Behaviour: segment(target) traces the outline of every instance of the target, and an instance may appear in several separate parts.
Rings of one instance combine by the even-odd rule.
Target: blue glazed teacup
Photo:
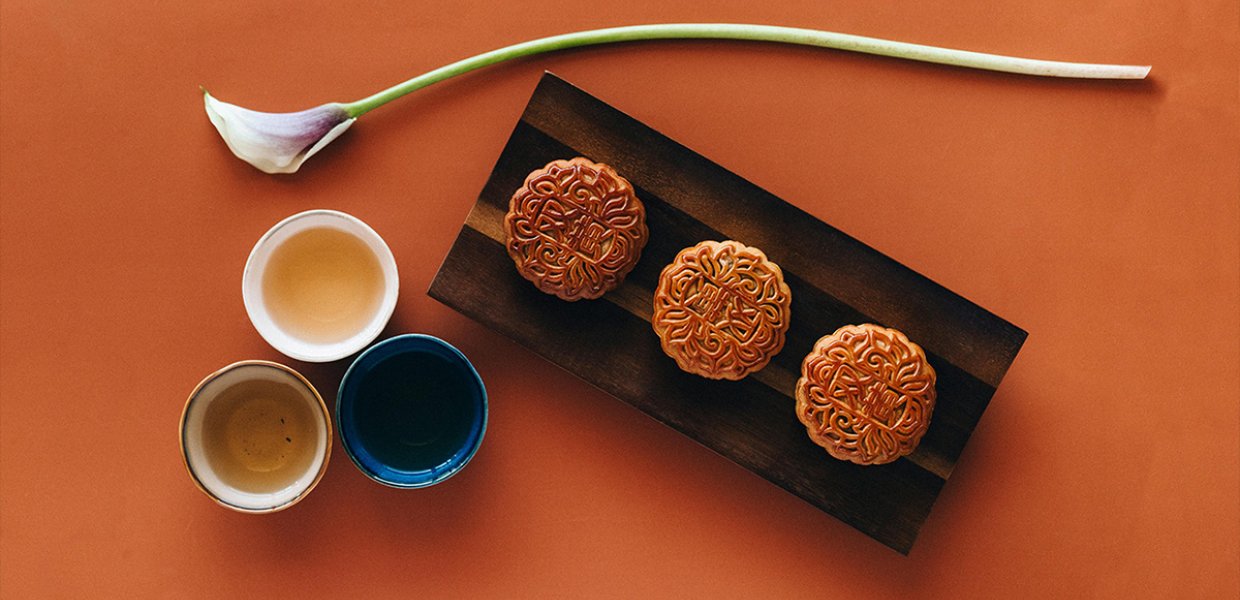
[[[366,350],[353,362],[341,382],[336,409],[337,425],[346,453],[362,472],[379,483],[400,488],[421,488],[444,481],[463,469],[476,452],[484,436],[488,412],[486,391],[480,376],[465,356],[447,342],[429,335],[407,334],[387,339]]]

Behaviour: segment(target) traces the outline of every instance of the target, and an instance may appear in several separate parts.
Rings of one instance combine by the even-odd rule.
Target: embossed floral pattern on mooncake
[[[528,175],[523,186],[511,198],[509,211],[504,222],[507,249],[521,275],[532,282],[542,291],[570,301],[597,298],[619,285],[635,265],[648,238],[644,207],[635,195],[632,185],[608,166],[579,157],[569,160],[557,160]]]
[[[803,363],[801,376],[796,387],[797,415],[813,441],[824,447],[831,456],[863,465],[888,463],[913,452],[928,428],[935,403],[936,374],[920,348],[899,331],[870,324],[845,326],[818,341]]]
[[[782,349],[790,319],[791,292],[783,279],[782,271],[759,250],[733,241],[718,242],[707,241],[681,251],[670,265],[663,270],[654,298],[654,311],[651,321],[666,353],[675,359],[680,369],[709,378],[736,380],[762,368]]]

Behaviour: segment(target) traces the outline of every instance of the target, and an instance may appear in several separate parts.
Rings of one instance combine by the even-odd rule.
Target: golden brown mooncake
[[[783,348],[790,321],[791,292],[778,265],[768,259],[761,250],[733,241],[706,241],[681,251],[662,272],[654,296],[654,308],[651,323],[661,340],[663,350],[685,371],[713,379],[738,380],[762,368]]]
[[[520,274],[542,291],[568,301],[597,298],[619,285],[636,264],[648,238],[644,206],[636,196],[632,185],[609,166],[578,157],[570,160],[556,160],[529,174],[522,187],[513,194],[504,224],[507,250]]]
[[[813,349],[805,358],[795,392],[798,419],[806,426],[810,438],[835,458],[863,465],[886,464],[913,452],[928,428],[935,403],[936,374],[921,348],[899,331],[871,324],[845,326],[818,340]]]

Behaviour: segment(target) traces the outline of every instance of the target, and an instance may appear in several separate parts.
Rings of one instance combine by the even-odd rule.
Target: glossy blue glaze
[[[477,451],[485,434],[488,411],[486,390],[481,378],[466,357],[456,348],[436,337],[419,334],[407,334],[390,338],[373,346],[357,357],[344,376],[337,396],[336,421],[346,453],[360,470],[375,481],[397,488],[421,488],[444,481],[463,469]]]

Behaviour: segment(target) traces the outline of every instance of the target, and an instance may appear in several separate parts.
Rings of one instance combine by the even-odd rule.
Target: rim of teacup
[[[355,467],[368,478],[383,485],[400,489],[416,489],[429,487],[444,482],[462,471],[478,452],[485,436],[489,420],[489,401],[485,383],[472,362],[457,348],[443,339],[427,334],[410,333],[390,337],[375,344],[356,357],[341,380],[337,395],[335,416],[342,446]],[[464,366],[471,381],[476,383],[481,412],[476,437],[469,444],[468,451],[448,469],[427,478],[411,478],[407,480],[391,479],[375,471],[356,455],[353,445],[361,442],[352,439],[344,422],[346,415],[344,407],[347,397],[353,401],[346,393],[347,385],[357,374],[362,365],[374,355],[389,351],[393,345],[416,343],[444,350]]]
[[[302,374],[288,366],[267,360],[253,359],[234,362],[213,372],[202,379],[189,395],[183,407],[179,428],[179,443],[183,465],[197,488],[219,505],[229,509],[248,514],[265,514],[284,510],[296,504],[306,497],[319,483],[326,472],[330,460],[333,441],[333,420],[326,403],[316,388]],[[192,406],[204,389],[211,383],[220,377],[238,369],[246,367],[266,367],[276,369],[292,376],[309,391],[317,403],[325,430],[325,441],[322,461],[312,480],[291,499],[274,505],[255,508],[242,506],[226,501],[208,488],[192,465],[186,438],[186,425]]]
[[[341,359],[356,353],[370,344],[378,337],[393,315],[399,292],[399,276],[394,255],[384,239],[364,221],[348,213],[330,209],[313,209],[294,214],[281,220],[262,235],[252,248],[245,265],[242,278],[242,297],[248,317],[262,338],[275,349],[288,357],[307,362],[329,362]],[[325,344],[306,341],[283,330],[269,314],[263,295],[263,275],[274,250],[294,234],[315,227],[331,227],[352,235],[367,245],[378,261],[384,278],[384,296],[379,308],[364,328],[345,340]]]

